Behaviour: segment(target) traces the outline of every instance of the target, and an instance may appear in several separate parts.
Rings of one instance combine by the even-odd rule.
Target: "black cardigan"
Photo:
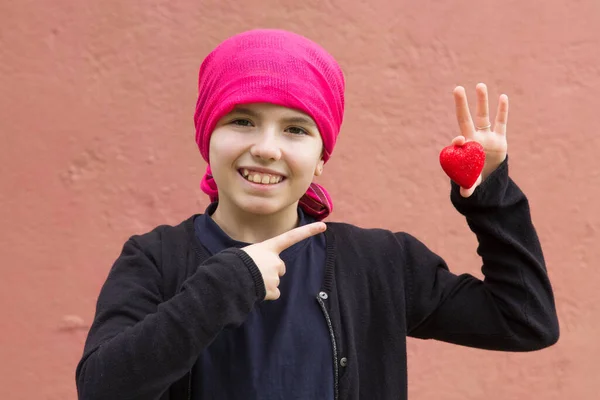
[[[479,241],[478,252],[483,261],[484,281],[467,274],[453,275],[442,259],[409,234],[377,229],[364,229],[343,223],[328,223],[326,271],[321,293],[317,297],[330,328],[334,350],[335,394],[338,399],[407,399],[406,336],[439,340],[482,349],[510,351],[532,351],[552,345],[558,340],[559,330],[553,296],[539,241],[532,223],[526,197],[508,176],[506,160],[469,199],[462,198],[456,185],[452,184],[451,200],[459,212],[463,214]],[[230,249],[209,258],[205,250],[195,241],[192,217],[176,226],[160,226],[147,234],[131,237],[113,266],[99,296],[96,313],[76,375],[79,399],[188,399],[191,386],[190,371],[202,350],[207,347],[223,328],[239,326],[256,303],[263,300],[265,291],[260,272],[252,260],[242,250]]]

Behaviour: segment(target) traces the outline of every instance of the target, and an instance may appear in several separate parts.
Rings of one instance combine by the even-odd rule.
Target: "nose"
[[[274,129],[263,129],[258,135],[256,141],[251,147],[250,152],[253,157],[259,158],[264,160],[275,161],[279,160],[281,157],[281,150],[279,144],[278,136]]]

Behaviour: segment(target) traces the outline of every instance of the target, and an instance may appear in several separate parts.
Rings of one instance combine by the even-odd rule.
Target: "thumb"
[[[458,136],[454,138],[453,139],[451,143],[453,145],[461,146],[465,144],[466,140],[467,139],[463,136]]]

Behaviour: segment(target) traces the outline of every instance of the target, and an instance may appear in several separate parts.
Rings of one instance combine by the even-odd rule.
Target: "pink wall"
[[[598,116],[600,107],[600,3],[596,0],[531,2],[508,0],[502,2],[376,1],[311,0],[298,2],[272,0],[224,1],[115,1],[90,2],[18,0],[0,4],[0,222],[1,279],[0,284],[0,399],[75,399],[74,372],[92,316],[98,291],[127,237],[163,223],[176,223],[205,207],[207,200],[197,187],[205,166],[193,143],[192,121],[197,70],[202,58],[220,39],[252,27],[278,27],[297,31],[318,41],[337,57],[348,75],[347,115],[339,145],[321,180],[335,198],[336,210],[332,219],[411,232],[444,257],[455,271],[480,274],[475,239],[448,200],[448,183],[437,162],[438,151],[457,133],[451,91],[456,84],[466,85],[472,97],[477,81],[487,82],[495,100],[502,90],[510,96],[509,138],[512,175],[528,194],[555,288],[563,334],[557,346],[530,355],[486,352],[433,342],[409,341],[409,395],[416,399],[597,399],[600,320],[599,276],[600,184]]]

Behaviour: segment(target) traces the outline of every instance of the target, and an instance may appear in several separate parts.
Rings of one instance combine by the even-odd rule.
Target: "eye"
[[[294,135],[306,135],[310,134],[304,129],[299,127],[290,127],[285,131],[287,131]]]
[[[230,122],[230,123],[234,125],[246,127],[248,127],[252,126],[252,122],[246,119],[236,119]]]

